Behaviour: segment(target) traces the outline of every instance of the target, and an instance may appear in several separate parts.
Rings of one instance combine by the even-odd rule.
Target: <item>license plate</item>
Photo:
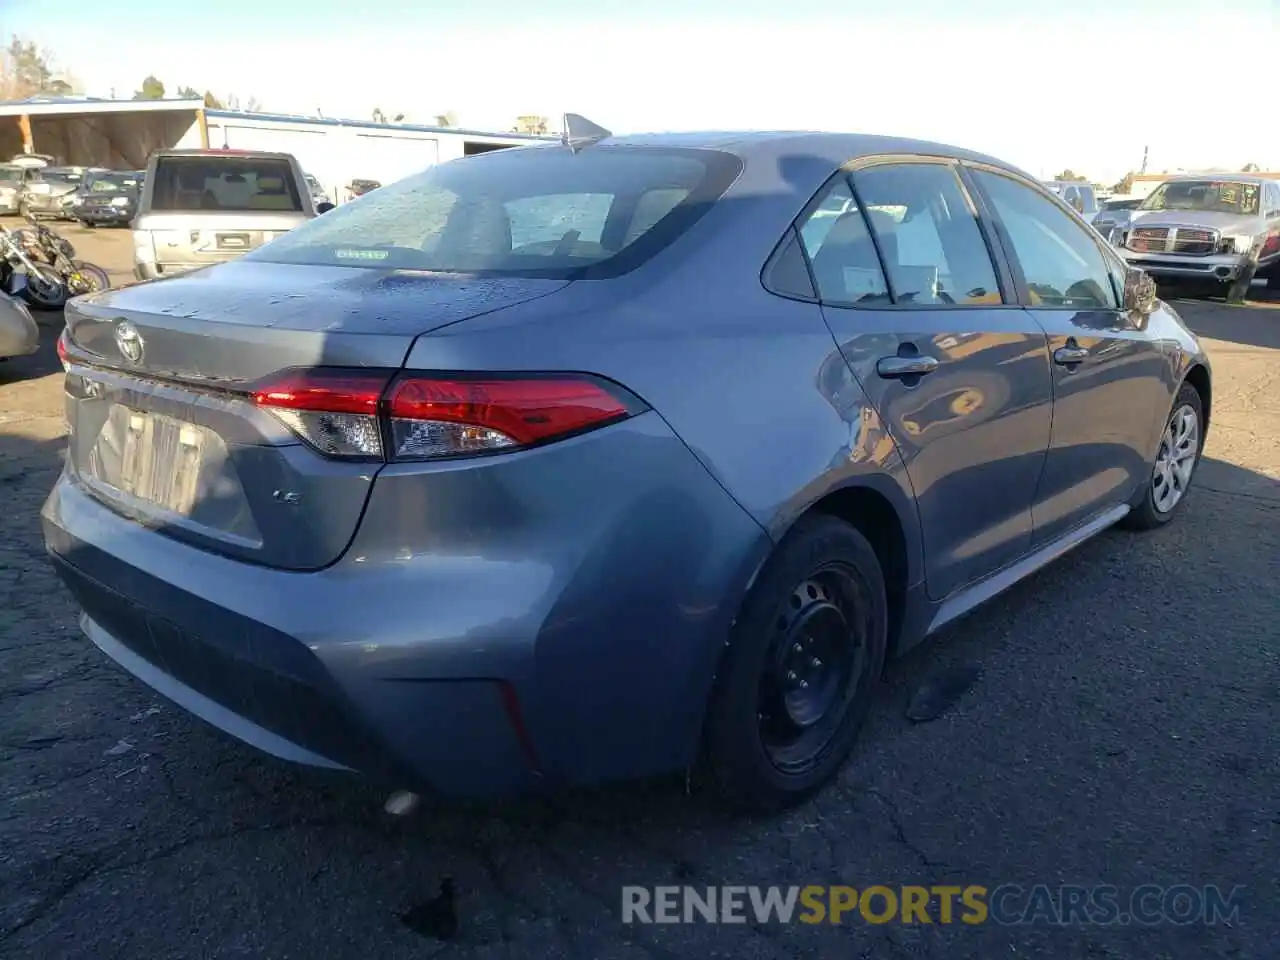
[[[118,415],[124,418],[119,474],[115,484],[122,492],[182,516],[189,516],[197,499],[204,435],[200,427],[160,414],[123,410]]]
[[[248,234],[219,234],[215,240],[219,249],[248,249],[250,245],[250,239]]]

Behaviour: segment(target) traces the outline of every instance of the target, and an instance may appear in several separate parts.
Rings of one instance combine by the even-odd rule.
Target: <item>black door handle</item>
[[[901,379],[926,375],[935,371],[939,367],[939,362],[935,357],[928,355],[916,355],[912,356],[893,356],[881,358],[877,364],[877,373],[881,378],[890,379]]]
[[[1070,366],[1081,363],[1089,357],[1089,350],[1072,344],[1057,349],[1053,355],[1054,362],[1059,365]]]

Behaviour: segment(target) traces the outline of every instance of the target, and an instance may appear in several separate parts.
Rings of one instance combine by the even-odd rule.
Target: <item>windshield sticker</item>
[[[339,248],[334,250],[334,256],[339,259],[380,261],[387,259],[390,255],[390,251],[382,250],[356,249],[343,249]]]

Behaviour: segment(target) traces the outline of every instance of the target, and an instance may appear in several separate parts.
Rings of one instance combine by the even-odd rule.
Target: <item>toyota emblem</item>
[[[115,341],[122,356],[129,361],[136,364],[142,360],[144,347],[143,339],[135,326],[127,320],[119,323],[115,329]]]

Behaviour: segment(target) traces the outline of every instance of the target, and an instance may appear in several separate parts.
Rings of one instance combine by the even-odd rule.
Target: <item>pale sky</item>
[[[148,73],[160,77],[172,95],[182,85],[258,99],[267,111],[368,120],[374,107],[422,124],[451,109],[466,128],[509,129],[518,114],[580,113],[618,133],[654,130],[741,129],[830,129],[919,137],[984,151],[1047,178],[1065,167],[1106,183],[1139,166],[1149,146],[1149,170],[1245,165],[1280,168],[1280,132],[1274,91],[1280,0],[809,0],[805,2],[726,0],[473,0],[469,3],[353,3],[349,0],[143,0],[105,4],[98,0],[0,0],[0,31],[40,42],[95,95],[129,97]]]

